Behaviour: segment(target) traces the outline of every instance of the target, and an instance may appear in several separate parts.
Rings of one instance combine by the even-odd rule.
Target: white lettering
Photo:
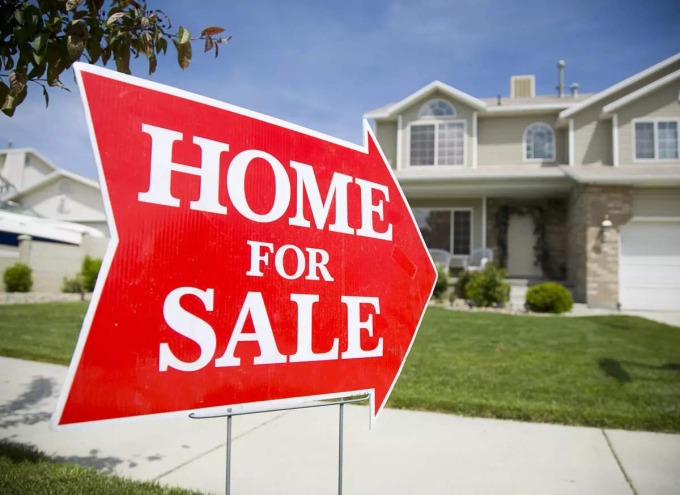
[[[142,131],[152,137],[149,186],[148,191],[138,194],[138,201],[143,202],[175,207],[179,207],[180,201],[171,194],[171,184],[172,172],[179,172],[187,174],[200,176],[200,192],[198,200],[190,202],[190,209],[223,214],[227,214],[227,208],[219,203],[219,177],[221,153],[229,150],[228,144],[199,137],[193,137],[193,143],[198,145],[202,151],[201,166],[197,167],[175,163],[172,159],[172,153],[173,143],[183,139],[182,133],[142,123]]]
[[[278,220],[287,210],[290,200],[290,185],[287,173],[281,163],[274,157],[266,152],[255,150],[248,150],[240,153],[233,158],[227,173],[227,187],[230,198],[236,209],[245,217],[253,221],[261,223],[268,223]],[[248,203],[245,190],[245,177],[247,169],[252,160],[260,157],[269,164],[274,174],[275,186],[275,197],[270,211],[265,214],[258,214],[253,211]]]
[[[347,328],[348,343],[347,350],[342,353],[342,359],[353,359],[375,357],[381,357],[383,354],[383,339],[379,338],[378,343],[374,349],[370,350],[366,350],[361,347],[361,330],[367,330],[369,338],[373,336],[373,314],[368,315],[367,320],[361,321],[361,304],[370,304],[375,310],[375,314],[380,314],[379,301],[378,297],[364,297],[342,296],[341,300],[347,307]]]
[[[163,309],[163,315],[166,322],[171,329],[195,342],[200,348],[200,355],[194,362],[186,362],[179,359],[175,356],[167,343],[160,343],[159,372],[167,371],[168,367],[187,372],[199,370],[208,364],[214,354],[216,346],[215,332],[209,324],[182,308],[180,304],[181,298],[186,295],[193,295],[200,299],[207,311],[213,311],[214,289],[208,289],[204,291],[190,287],[181,287],[172,291],[165,299]]]
[[[379,232],[375,231],[373,220],[374,220],[373,214],[376,213],[381,221],[384,221],[384,210],[383,212],[384,201],[389,201],[389,191],[386,186],[357,178],[355,181],[361,190],[361,209],[362,223],[361,228],[356,231],[356,235],[373,238],[388,240],[392,240],[392,226],[390,223],[385,232]],[[377,204],[373,204],[373,190],[381,192],[385,199],[380,199]]]
[[[332,346],[328,352],[316,353],[312,350],[312,305],[320,300],[318,295],[304,294],[291,294],[290,300],[297,304],[298,312],[297,345],[297,349],[296,353],[290,356],[290,362],[301,362],[320,361],[338,359],[338,349],[339,343],[338,338],[334,338]]]
[[[290,166],[297,171],[297,207],[296,216],[289,219],[289,224],[309,228],[311,222],[304,217],[304,190],[309,203],[316,228],[322,230],[325,226],[333,198],[335,198],[335,222],[329,226],[329,231],[350,234],[354,234],[354,230],[348,226],[348,207],[347,190],[348,184],[352,182],[352,177],[334,172],[326,199],[322,203],[321,196],[313,167],[299,162],[291,161]]]
[[[281,354],[278,349],[261,292],[248,292],[224,354],[214,362],[216,367],[240,366],[240,359],[234,356],[236,346],[241,342],[258,342],[260,349],[261,355],[254,358],[254,365],[283,363],[287,361],[286,356]],[[254,333],[243,333],[246,321],[250,314],[254,328]]]

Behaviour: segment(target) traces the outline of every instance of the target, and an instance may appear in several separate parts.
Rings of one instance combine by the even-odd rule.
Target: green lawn
[[[626,316],[563,317],[557,316],[519,316],[429,308],[425,317],[420,332],[388,404],[392,407],[441,411],[464,415],[654,431],[680,432],[680,329],[639,318]],[[69,363],[87,303],[53,303],[28,305],[0,306],[0,355],[65,364]]]
[[[90,468],[86,468],[67,463],[55,462],[33,448],[4,440],[0,440],[0,494],[33,495],[39,494],[62,495],[84,494],[93,495],[197,495],[198,492],[162,487],[154,483],[133,481],[115,476],[107,475]]]
[[[635,317],[614,315],[589,317],[525,316],[451,311],[439,308],[429,308],[413,348],[390,399],[388,406],[449,412],[463,415],[653,431],[680,432],[680,329]]]
[[[58,303],[0,305],[0,355],[30,360],[69,365],[73,353],[81,325],[89,303],[83,301],[74,303]]]

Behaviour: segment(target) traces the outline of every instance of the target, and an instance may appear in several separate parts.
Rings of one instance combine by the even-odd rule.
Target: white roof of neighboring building
[[[0,232],[6,232],[19,235],[23,234],[38,238],[42,238],[60,242],[79,245],[82,241],[82,236],[85,234],[95,237],[104,237],[103,233],[97,229],[80,224],[53,220],[44,218],[16,213],[0,210]]]

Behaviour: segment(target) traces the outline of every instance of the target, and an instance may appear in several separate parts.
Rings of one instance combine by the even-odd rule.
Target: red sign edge
[[[379,409],[375,410],[375,389],[353,390],[335,393],[212,407],[136,416],[92,421],[62,425],[60,421],[74,380],[99,302],[100,296],[107,279],[110,267],[117,250],[119,240],[98,147],[86,92],[83,85],[82,73],[90,73],[129,84],[175,96],[256,119],[354,150],[368,155],[372,142],[380,156],[383,164],[388,170],[405,205],[424,249],[427,248],[417,223],[399,183],[383,152],[367,119],[363,119],[363,145],[359,145],[273,117],[174,87],[77,61],[73,66],[85,113],[89,134],[99,178],[103,201],[111,238],[102,262],[100,273],[93,292],[58,401],[50,422],[50,428],[54,431],[69,431],[85,429],[93,425],[115,423],[132,423],[154,418],[188,417],[189,413],[199,411],[203,414],[227,414],[235,411],[253,411],[313,401],[340,398],[354,395],[369,394],[369,428],[373,427],[380,416],[399,377],[420,329],[427,308],[425,304],[401,364]],[[430,258],[431,268],[437,273],[435,263]],[[436,274],[430,292],[434,289],[437,278]]]

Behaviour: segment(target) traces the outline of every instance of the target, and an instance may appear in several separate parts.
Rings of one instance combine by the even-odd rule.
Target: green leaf
[[[0,81],[0,106],[4,105],[5,100],[9,94],[9,88],[4,82]]]
[[[130,45],[127,43],[120,43],[114,50],[114,58],[116,66],[117,71],[129,74],[131,73],[129,65],[130,61]]]
[[[46,108],[49,106],[49,96],[46,88],[43,85],[42,89],[43,91],[43,95],[45,100]]]
[[[47,44],[48,36],[47,32],[39,32],[34,38],[31,44],[36,53],[42,53]]]
[[[10,84],[10,96],[16,97],[25,90],[27,81],[27,75],[23,72],[16,70],[14,70],[9,73],[8,79]]]
[[[191,44],[189,43],[181,44],[173,39],[177,51],[178,61],[179,66],[184,70],[189,66],[191,60],[192,54]]]
[[[156,71],[157,65],[157,56],[153,55],[149,57],[149,75],[151,75]]]
[[[84,0],[67,0],[66,3],[66,10],[69,11],[73,10]]]
[[[160,53],[162,49],[164,55],[167,51],[167,40],[164,38],[160,38],[156,43],[156,53]]]
[[[106,20],[106,25],[109,26],[113,24],[119,19],[125,16],[127,14],[124,12],[118,12],[113,14]]]
[[[177,42],[181,45],[187,44],[189,42],[190,38],[190,31],[185,28],[181,26],[180,25],[177,35]]]

